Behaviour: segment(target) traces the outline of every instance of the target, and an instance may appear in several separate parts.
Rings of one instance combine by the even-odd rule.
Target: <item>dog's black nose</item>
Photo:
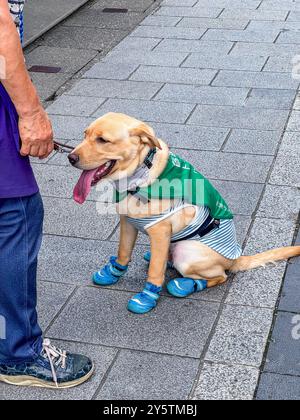
[[[79,162],[79,158],[80,159],[78,155],[74,153],[70,153],[72,154],[68,155],[69,162],[74,166],[75,165]]]

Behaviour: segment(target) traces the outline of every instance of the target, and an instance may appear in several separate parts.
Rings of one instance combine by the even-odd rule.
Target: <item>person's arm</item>
[[[26,156],[28,155],[43,158],[47,157],[53,151],[53,133],[51,123],[40,101],[36,90],[31,80],[26,68],[21,45],[18,33],[10,13],[7,0],[0,0],[0,65],[4,63],[5,67],[5,76],[1,81],[15,106],[19,116],[19,126],[21,142],[22,142],[21,155]]]

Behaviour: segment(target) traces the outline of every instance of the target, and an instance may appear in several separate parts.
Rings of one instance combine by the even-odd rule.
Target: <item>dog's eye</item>
[[[96,142],[97,140],[97,143],[103,144],[108,143],[108,141],[101,137],[97,137]]]

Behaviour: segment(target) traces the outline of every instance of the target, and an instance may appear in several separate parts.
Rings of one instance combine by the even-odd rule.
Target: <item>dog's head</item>
[[[125,178],[131,175],[137,167],[141,153],[147,146],[151,148],[161,148],[160,144],[152,128],[146,124],[136,119],[123,114],[109,113],[100,118],[91,124],[85,132],[85,136],[84,140],[69,156],[70,163],[75,167],[82,170],[83,172],[74,190],[74,199],[81,204],[85,201],[92,187],[105,178],[115,180]]]

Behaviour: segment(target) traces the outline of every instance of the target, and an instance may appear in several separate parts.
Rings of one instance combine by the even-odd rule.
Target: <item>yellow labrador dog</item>
[[[168,285],[168,289],[171,294],[178,297],[185,297],[193,293],[222,284],[228,279],[226,272],[235,272],[249,270],[266,264],[300,255],[300,246],[288,247],[272,250],[253,256],[241,256],[242,252],[236,238],[233,218],[226,203],[219,194],[203,176],[191,165],[172,153],[164,142],[158,139],[150,126],[134,118],[123,114],[109,113],[93,122],[85,132],[85,139],[68,157],[73,166],[83,171],[74,191],[74,199],[81,204],[85,201],[92,187],[105,179],[113,182],[117,192],[117,209],[120,216],[121,226],[120,243],[117,257],[112,257],[108,265],[94,275],[94,282],[99,285],[115,284],[128,268],[139,230],[150,236],[151,250],[145,257],[150,263],[147,282],[144,291],[130,299],[128,309],[136,313],[146,313],[156,306],[165,278],[166,265],[173,265],[183,278],[172,280]],[[192,179],[197,181],[200,189],[196,192],[192,189],[189,194],[179,194],[172,178],[177,178],[181,182]],[[158,180],[164,182],[164,193],[151,193],[151,188],[157,185]],[[175,189],[177,193],[170,193]]]

